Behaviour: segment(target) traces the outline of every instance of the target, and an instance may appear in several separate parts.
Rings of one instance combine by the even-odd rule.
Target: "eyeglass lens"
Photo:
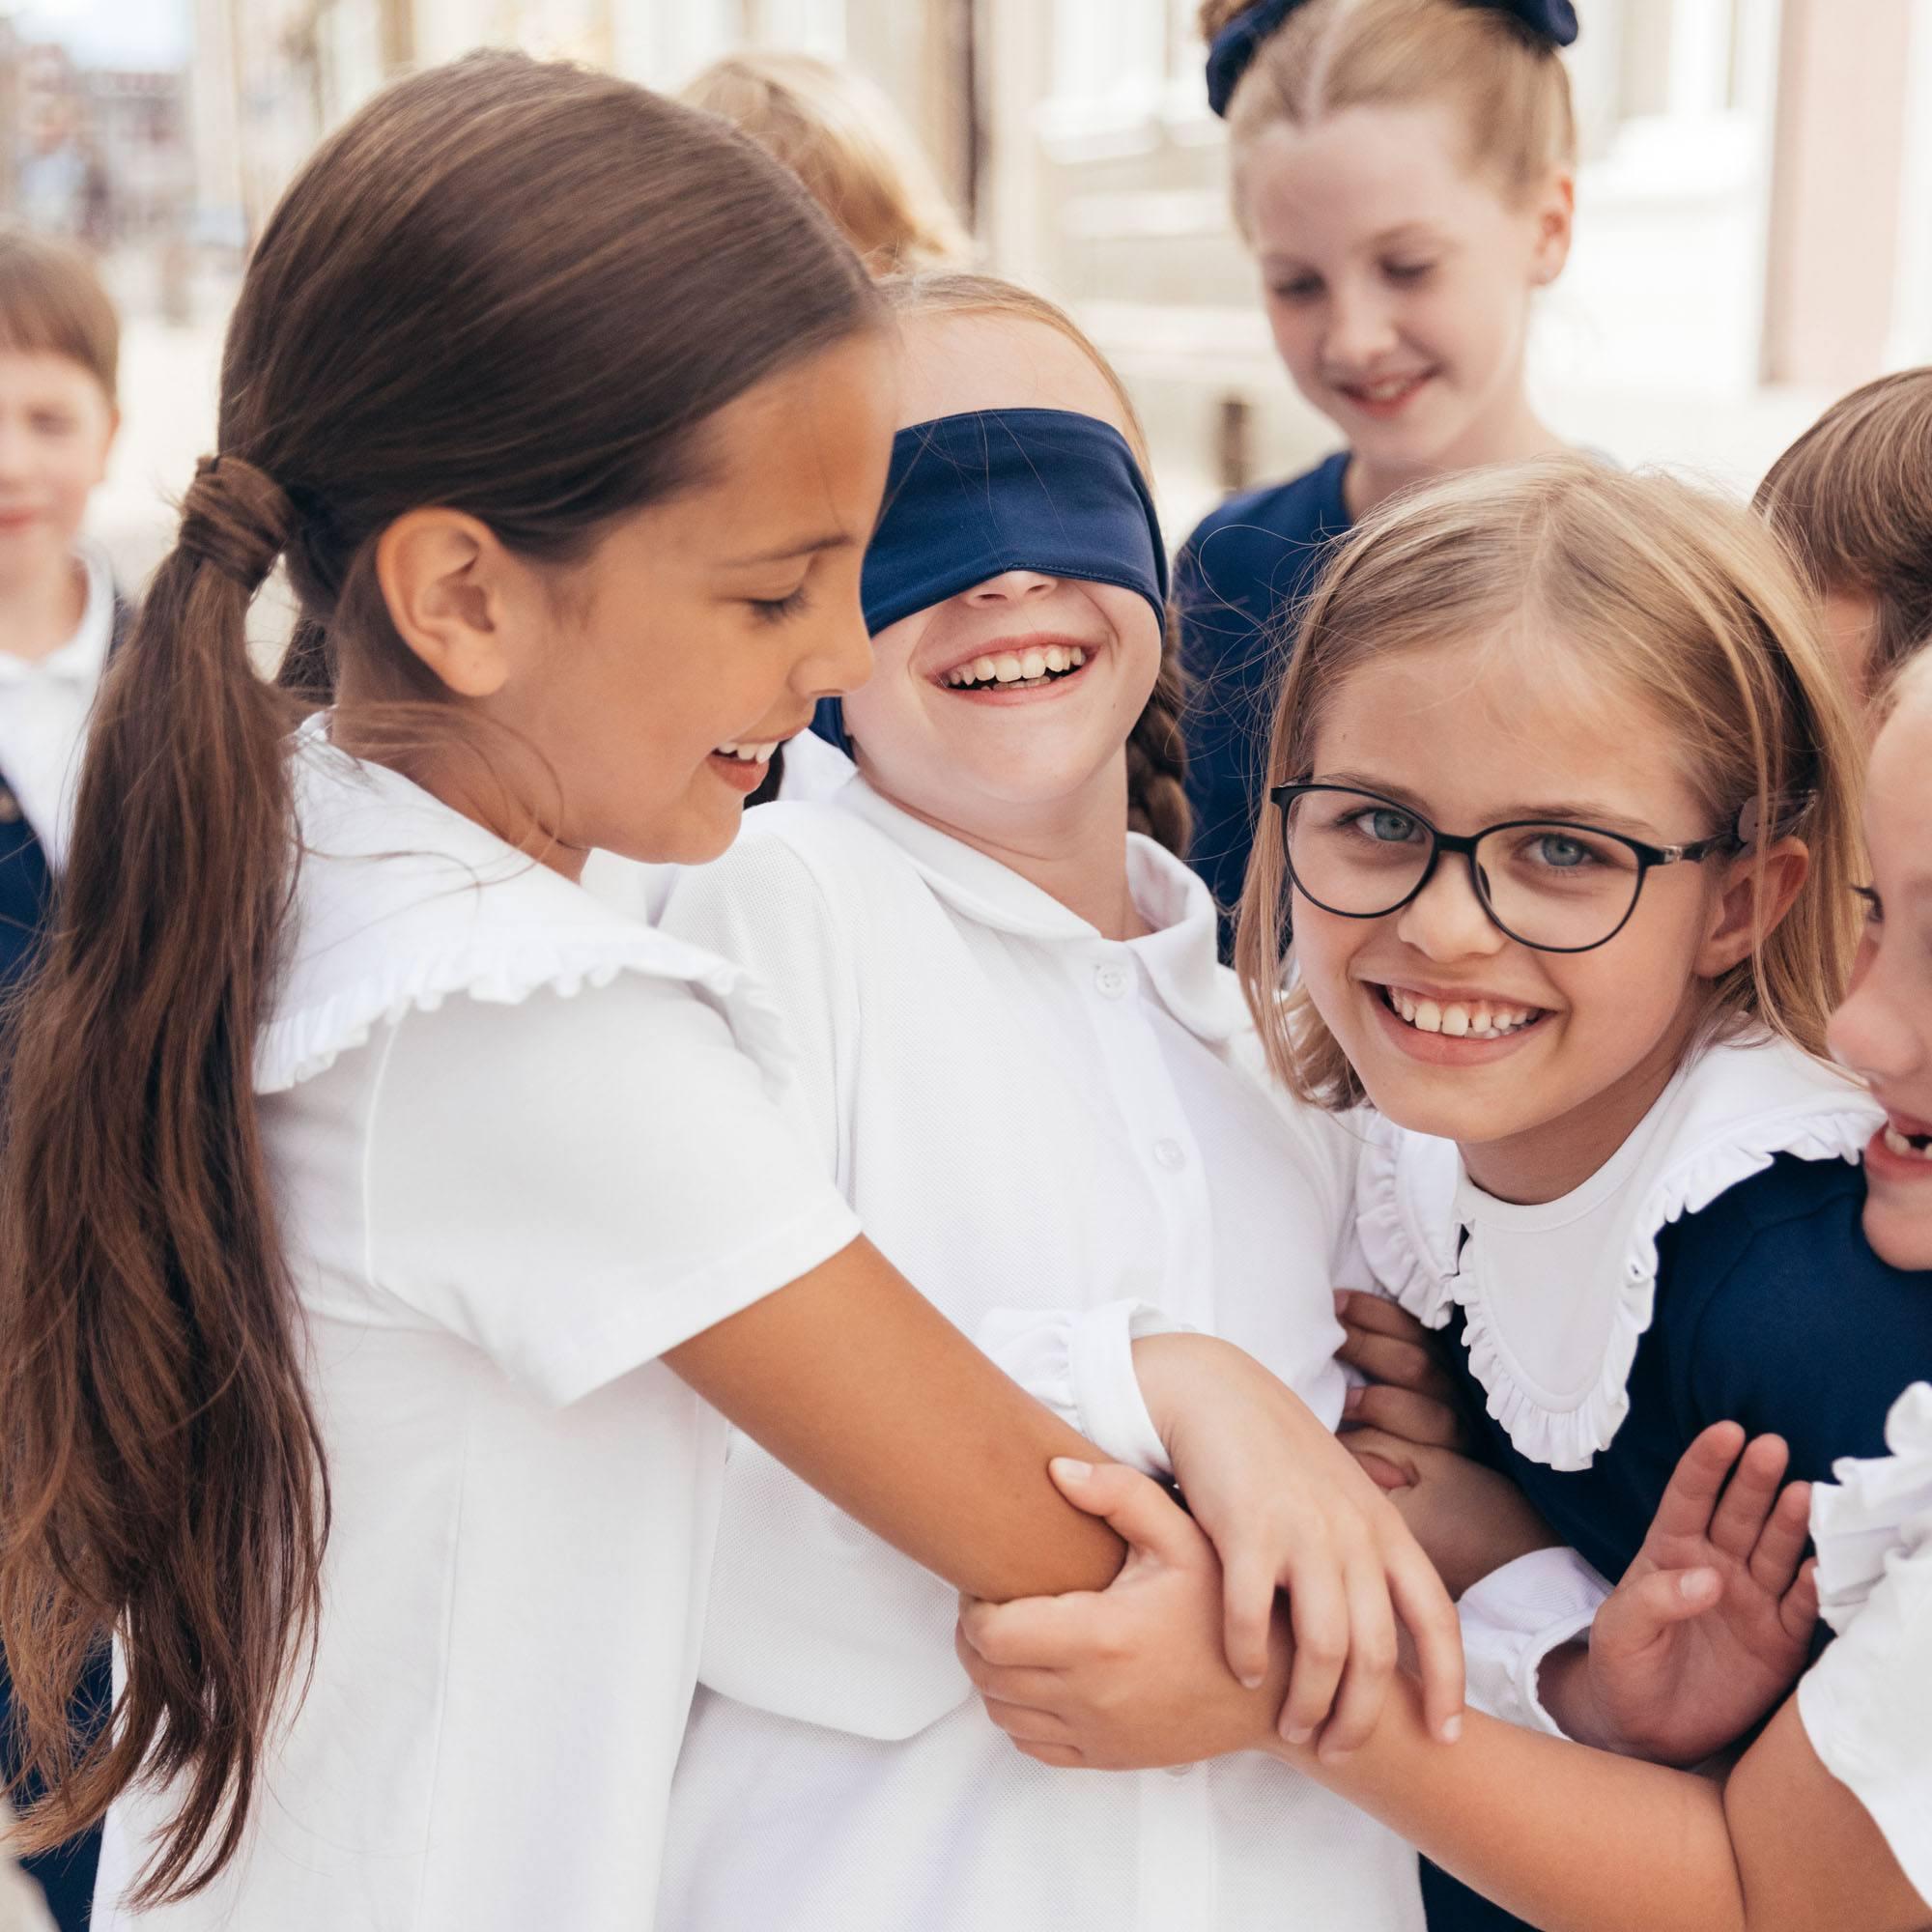
[[[1569,824],[1521,824],[1492,831],[1481,838],[1474,854],[1480,895],[1498,924],[1524,944],[1555,950],[1585,950],[1611,937],[1630,916],[1641,885],[1641,867],[1634,852],[1615,838]],[[1360,918],[1393,912],[1414,892],[1429,863],[1434,839],[1418,817],[1371,794],[1333,789],[1298,794],[1287,812],[1288,858],[1294,881],[1306,896],[1329,911]]]

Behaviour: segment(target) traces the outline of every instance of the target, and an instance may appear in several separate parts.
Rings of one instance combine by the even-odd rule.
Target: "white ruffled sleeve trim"
[[[1821,1611],[1829,1626],[1843,1635],[1890,1567],[1932,1546],[1932,1384],[1916,1383],[1895,1402],[1887,1420],[1886,1438],[1890,1454],[1876,1459],[1842,1459],[1833,1465],[1833,1481],[1814,1487],[1810,1523],[1817,1553]]]
[[[1471,1372],[1487,1393],[1487,1408],[1524,1456],[1554,1470],[1581,1470],[1611,1444],[1630,1409],[1627,1382],[1639,1343],[1653,1321],[1661,1231],[1685,1216],[1693,1215],[1785,1153],[1806,1160],[1860,1160],[1873,1129],[1874,1107],[1866,1094],[1848,1088],[1843,1105],[1809,1105],[1739,1124],[1728,1138],[1694,1149],[1657,1178],[1634,1217],[1600,1377],[1581,1403],[1573,1408],[1553,1409],[1517,1379],[1490,1312],[1460,1264],[1460,1230],[1455,1208],[1460,1162],[1452,1146],[1373,1122],[1358,1179],[1358,1231],[1370,1264],[1388,1293],[1428,1327],[1443,1328],[1457,1304],[1464,1310],[1464,1339]]]
[[[1798,1687],[1799,1713],[1807,1736],[1826,1769],[1853,1793],[1877,1825],[1908,1880],[1932,1905],[1932,1545],[1921,1520],[1916,1544],[1895,1543],[1844,1634],[1832,1643]]]
[[[393,956],[377,971],[308,1005],[282,1008],[257,1034],[253,1085],[258,1094],[280,1093],[326,1072],[341,1054],[366,1044],[376,1026],[399,1019],[411,1010],[433,1011],[455,993],[488,1004],[519,1005],[540,990],[566,997],[609,984],[625,971],[689,983],[711,999],[728,1021],[740,1047],[758,1063],[769,1087],[781,1087],[790,1061],[781,1015],[747,975],[726,963],[640,925],[635,932],[597,928],[579,935],[550,931],[493,932],[440,952]]]

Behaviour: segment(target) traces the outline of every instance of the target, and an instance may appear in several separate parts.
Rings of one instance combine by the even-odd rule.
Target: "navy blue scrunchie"
[[[1010,570],[1025,569],[1066,580],[1110,583],[1143,595],[1165,627],[1168,590],[1167,555],[1150,489],[1128,443],[1117,430],[1096,418],[1071,412],[1030,409],[963,412],[902,429],[895,439],[882,512],[864,563],[861,599],[871,635]],[[825,700],[813,724],[819,733],[849,752],[838,701]]]
[[[1206,63],[1209,105],[1215,114],[1224,118],[1236,86],[1264,43],[1305,0],[1262,0],[1232,20],[1211,42]],[[1480,6],[1507,14],[1557,46],[1569,46],[1578,38],[1578,23],[1572,0],[1462,0],[1462,4]]]

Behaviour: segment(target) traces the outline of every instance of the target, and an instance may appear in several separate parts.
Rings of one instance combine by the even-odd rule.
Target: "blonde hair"
[[[728,119],[796,175],[832,218],[875,276],[966,259],[972,249],[969,239],[904,121],[882,92],[860,73],[806,55],[783,52],[744,52],[719,60],[691,82],[680,96],[687,103]]]
[[[1866,676],[1875,686],[1932,636],[1932,368],[1916,368],[1870,382],[1835,403],[1775,462],[1756,492],[1755,504],[1786,540],[1817,591],[1867,597],[1875,607],[1877,619]]]
[[[1511,195],[1527,195],[1556,171],[1575,165],[1577,137],[1567,72],[1553,43],[1497,9],[1463,4],[1463,0],[1307,0],[1264,43],[1236,88],[1226,113],[1234,155],[1236,213],[1242,221],[1242,157],[1257,136],[1277,123],[1303,128],[1343,109],[1448,100],[1463,108],[1472,166],[1488,172]],[[1209,41],[1246,9],[1241,0],[1205,0],[1200,13],[1201,31]]]
[[[1163,622],[1162,659],[1157,680],[1126,744],[1130,829],[1151,838],[1178,855],[1185,856],[1191,834],[1191,813],[1185,794],[1186,755],[1182,721],[1187,696],[1177,614],[1171,599]],[[892,278],[879,285],[890,308],[901,316],[999,315],[1032,322],[1054,329],[1082,352],[1113,390],[1127,426],[1127,440],[1151,486],[1150,452],[1140,416],[1121,377],[1094,343],[1065,311],[1038,294],[995,276],[954,270]]]
[[[1822,1054],[1827,1019],[1841,991],[1855,946],[1862,735],[1820,631],[1815,606],[1770,529],[1741,507],[1662,474],[1631,474],[1573,454],[1459,476],[1381,506],[1342,546],[1303,609],[1295,650],[1277,704],[1267,768],[1269,786],[1309,777],[1326,709],[1353,670],[1416,649],[1479,639],[1532,615],[1539,651],[1569,656],[1579,674],[1579,705],[1611,682],[1641,703],[1676,737],[1683,773],[1698,793],[1710,831],[1728,830],[1751,805],[1759,826],[1792,825],[1809,848],[1810,868],[1793,908],[1773,930],[1755,933],[1750,955],[1710,987],[1704,1033],[1766,1030]],[[1291,903],[1281,816],[1263,810],[1240,911],[1236,961],[1273,1069],[1297,1095],[1339,1110],[1365,1097],[1357,1076],[1302,988],[1284,996],[1281,942]]]

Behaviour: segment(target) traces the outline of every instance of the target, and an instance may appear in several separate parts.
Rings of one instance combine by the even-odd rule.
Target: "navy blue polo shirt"
[[[1614,1581],[1635,1557],[1678,1459],[1706,1426],[1734,1419],[1753,1435],[1776,1432],[1791,1447],[1789,1480],[1825,1480],[1837,1458],[1882,1456],[1886,1414],[1909,1383],[1932,1377],[1932,1273],[1893,1269],[1873,1252],[1862,1234],[1863,1171],[1839,1159],[1807,1161],[1789,1154],[1662,1233],[1653,1323],[1639,1344],[1628,1384],[1631,1410],[1610,1445],[1585,1469],[1559,1472],[1521,1455],[1485,1407],[1486,1394],[1469,1369],[1457,1315],[1453,1364],[1489,1460],[1514,1479],[1558,1533]],[[1427,1865],[1423,1886],[1432,1932],[1496,1932],[1521,1923]]]
[[[1233,910],[1239,898],[1259,810],[1274,697],[1292,641],[1293,613],[1336,539],[1351,526],[1343,487],[1350,453],[1343,449],[1293,480],[1234,496],[1201,523],[1183,545],[1174,571],[1183,659],[1191,689],[1183,726],[1188,757],[1187,792],[1196,826],[1188,858],[1223,908],[1223,952],[1228,951]]]

